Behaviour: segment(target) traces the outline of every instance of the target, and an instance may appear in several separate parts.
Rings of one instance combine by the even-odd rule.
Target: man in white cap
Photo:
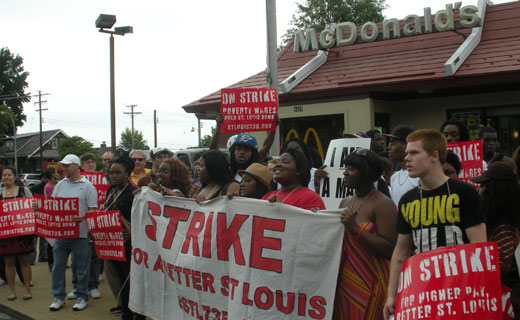
[[[54,300],[50,307],[50,311],[57,311],[63,307],[66,293],[65,290],[65,270],[69,254],[73,253],[72,258],[76,267],[75,269],[77,280],[75,293],[77,297],[77,301],[73,306],[73,310],[78,311],[86,309],[89,298],[88,288],[90,260],[91,255],[85,219],[85,213],[90,212],[96,212],[97,206],[97,192],[93,185],[84,177],[80,173],[80,158],[72,153],[64,157],[60,164],[62,164],[66,177],[57,184],[52,195],[53,197],[78,198],[79,206],[79,216],[74,217],[74,221],[80,224],[80,238],[56,239],[53,250],[54,258],[54,262],[52,272],[52,292]]]

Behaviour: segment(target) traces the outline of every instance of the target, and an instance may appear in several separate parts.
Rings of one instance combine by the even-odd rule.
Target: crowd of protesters
[[[355,190],[353,195],[342,200],[339,206],[342,212],[337,221],[345,226],[334,308],[333,319],[389,319],[395,310],[397,286],[402,263],[411,255],[442,247],[465,243],[497,241],[502,284],[513,289],[512,300],[515,310],[519,311],[519,274],[514,253],[520,242],[520,191],[518,167],[520,160],[520,148],[514,152],[512,159],[500,153],[497,132],[492,127],[483,127],[478,134],[483,146],[483,174],[471,179],[479,188],[458,180],[462,162],[455,153],[447,150],[447,142],[469,141],[469,133],[463,123],[452,119],[443,123],[439,130],[429,129],[418,130],[408,125],[399,125],[388,135],[375,130],[349,135],[349,138],[371,137],[370,149],[357,149],[344,159],[344,186]],[[210,149],[195,156],[195,174],[169,150],[158,148],[150,152],[151,168],[146,168],[147,153],[135,150],[116,159],[112,153],[103,154],[103,170],[108,188],[103,210],[119,210],[121,214],[126,255],[131,258],[131,211],[133,198],[145,186],[167,196],[192,198],[199,202],[210,200],[220,196],[253,198],[286,204],[315,212],[326,208],[319,194],[320,180],[328,174],[319,154],[298,138],[285,141],[276,160],[267,155],[275,137],[272,131],[260,149],[254,136],[242,133],[232,137],[228,143],[229,154],[219,151],[217,145],[222,117],[217,116],[217,127]],[[122,319],[145,319],[142,315],[135,314],[128,308],[130,261],[99,260],[88,238],[83,214],[96,210],[95,189],[80,173],[96,170],[96,159],[92,154],[80,156],[68,155],[61,161],[66,177],[59,182],[56,171],[44,171],[45,182],[32,192],[50,196],[79,198],[80,215],[77,219],[81,232],[80,238],[55,240],[52,248],[41,239],[40,258],[49,261],[49,269],[52,273],[52,303],[49,309],[55,311],[63,307],[65,299],[77,299],[72,309],[79,311],[87,307],[89,298],[100,298],[98,287],[103,272],[117,304],[110,312],[122,314]],[[35,250],[33,236],[0,239],[0,252],[4,266],[0,270],[10,289],[8,300],[17,299],[14,283],[16,267],[24,284],[23,300],[30,299],[31,272],[29,254]],[[451,221],[422,222],[422,207],[410,212],[410,203],[439,196],[449,196],[457,194],[459,215]],[[16,182],[16,171],[0,158],[2,177],[1,199],[32,196],[31,192]],[[73,290],[66,296],[64,275],[68,257],[72,252]],[[419,225],[410,222],[421,221]]]

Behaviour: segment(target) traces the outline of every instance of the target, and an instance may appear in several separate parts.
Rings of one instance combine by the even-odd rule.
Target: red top
[[[290,192],[283,192],[280,190],[272,191],[263,196],[261,200],[268,200],[272,195],[276,195],[282,199],[282,203],[304,209],[309,210],[316,208],[320,210],[325,210],[325,206],[323,201],[319,195],[315,192],[306,187],[301,188],[297,189]]]

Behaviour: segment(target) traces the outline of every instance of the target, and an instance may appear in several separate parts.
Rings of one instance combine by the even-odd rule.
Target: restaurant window
[[[303,140],[309,148],[315,151],[322,159],[324,158],[329,144],[331,140],[341,138],[344,130],[344,114],[333,114],[335,115],[330,115],[306,117],[283,119],[282,118],[280,127],[281,137],[281,145],[291,138],[298,138]]]
[[[478,132],[482,127],[487,126],[495,128],[497,131],[499,143],[499,151],[503,154],[510,157],[517,148],[520,147],[520,138],[519,134],[520,128],[520,106],[497,106],[493,107],[466,110],[448,110],[448,119],[454,118],[466,124],[470,134],[470,140],[474,140],[478,139]]]
[[[483,125],[482,124],[482,119],[485,119],[485,114],[484,110],[473,110],[469,111],[448,111],[448,119],[452,119],[454,118],[461,122],[465,124],[467,129],[468,129],[469,133],[470,140],[478,140],[478,133],[480,129]]]

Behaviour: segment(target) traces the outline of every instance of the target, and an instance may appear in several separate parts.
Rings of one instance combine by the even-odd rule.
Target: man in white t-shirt
[[[389,156],[389,160],[400,162],[401,169],[395,172],[391,177],[390,183],[391,189],[391,197],[393,201],[397,206],[403,194],[417,186],[419,182],[419,178],[412,178],[408,176],[408,172],[406,169],[404,159],[406,155],[405,151],[407,144],[406,140],[407,136],[415,130],[413,127],[406,125],[400,125],[395,127],[392,134],[384,134],[382,135],[391,139],[388,146]]]
[[[56,239],[53,247],[54,262],[52,272],[52,291],[54,302],[48,307],[52,311],[56,311],[62,308],[64,304],[65,294],[65,270],[69,256],[72,252],[72,262],[75,266],[75,272],[77,280],[75,295],[78,301],[73,306],[73,310],[78,311],[85,309],[87,307],[89,298],[88,286],[89,282],[89,271],[91,263],[91,256],[87,226],[85,220],[85,214],[88,212],[96,212],[97,208],[97,192],[93,185],[80,173],[80,159],[76,155],[68,154],[58,163],[62,164],[66,177],[57,184],[53,191],[52,197],[65,198],[78,198],[79,214],[72,219],[79,224],[80,233],[79,238]]]

